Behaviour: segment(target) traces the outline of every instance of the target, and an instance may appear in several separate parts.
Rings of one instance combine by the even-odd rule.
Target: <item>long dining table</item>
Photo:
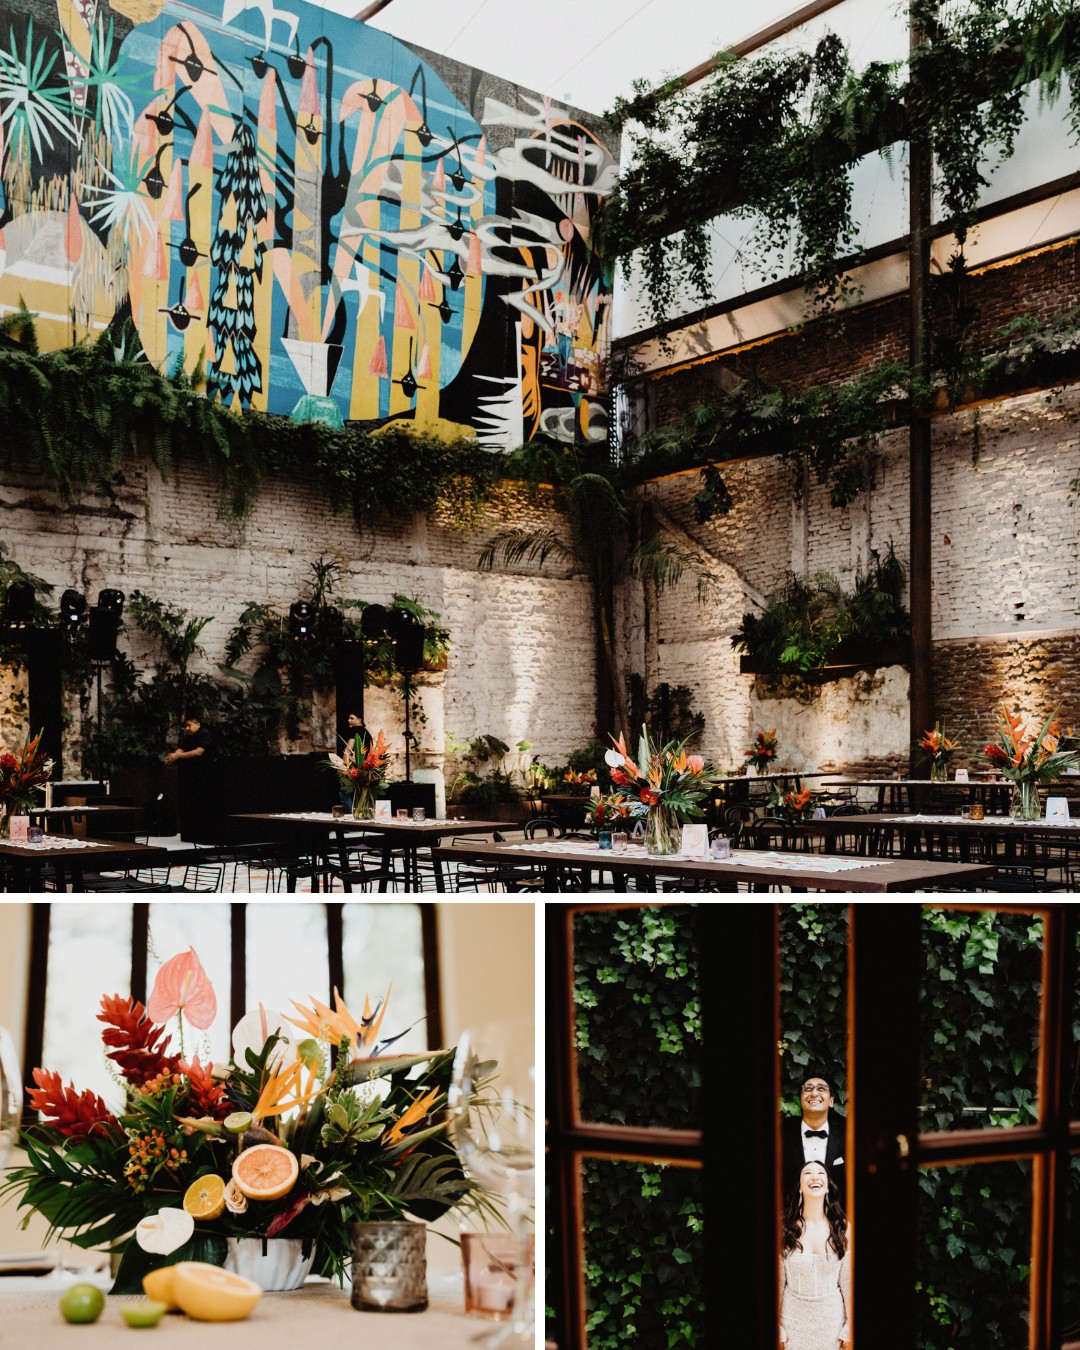
[[[117,841],[44,834],[41,843],[17,843],[7,839],[0,840],[0,863],[4,864],[9,876],[8,890],[34,893],[42,891],[45,868],[52,867],[57,875],[57,888],[80,892],[84,890],[85,872],[124,870],[133,864],[148,865],[168,855],[162,848],[130,841]]]
[[[595,887],[594,874],[609,876],[612,890],[625,891],[631,878],[640,890],[652,891],[663,883],[683,882],[687,891],[704,886],[734,893],[741,883],[756,891],[779,886],[798,891],[831,891],[877,893],[909,892],[943,888],[972,890],[993,879],[996,868],[991,864],[962,864],[916,859],[849,858],[809,853],[766,850],[734,850],[729,860],[701,860],[674,856],[659,858],[647,855],[642,846],[628,845],[625,851],[602,850],[591,842],[552,840],[495,844],[467,840],[433,849],[437,890],[446,890],[446,865],[461,863],[484,863],[502,868],[527,867],[544,873],[545,889],[554,892],[571,885],[576,891]]]
[[[401,880],[406,893],[421,889],[420,850],[430,851],[447,836],[493,834],[509,828],[503,821],[428,819],[417,821],[411,818],[357,819],[350,816],[338,817],[326,812],[245,813],[232,816],[234,820],[260,823],[271,827],[274,832],[287,834],[294,842],[286,867],[287,891],[295,892],[298,873],[298,858],[302,852],[321,854],[328,862],[336,854],[338,871],[344,875],[346,889],[350,888],[347,855],[349,844],[357,842],[355,835],[377,836],[381,844],[380,863],[375,873],[379,892],[384,894],[390,881],[394,853],[400,851],[404,859]],[[314,877],[312,884],[317,887],[319,877]]]
[[[935,799],[943,801],[964,799],[981,802],[991,811],[1007,809],[1011,786],[1006,780],[985,778],[964,781],[915,778],[863,779],[829,776],[818,787],[818,792],[829,793],[835,789],[869,789],[877,792],[877,810],[882,813],[888,809],[898,811],[911,810],[932,804]]]

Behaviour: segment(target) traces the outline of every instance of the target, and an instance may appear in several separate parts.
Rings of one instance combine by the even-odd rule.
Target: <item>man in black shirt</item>
[[[186,839],[192,842],[212,842],[212,832],[209,827],[211,813],[206,791],[209,765],[212,754],[212,738],[197,716],[189,716],[185,721],[178,748],[165,755],[165,764],[178,766],[177,797],[180,833]]]

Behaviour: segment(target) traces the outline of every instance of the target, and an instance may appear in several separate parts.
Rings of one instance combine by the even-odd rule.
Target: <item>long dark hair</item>
[[[833,1178],[825,1167],[828,1188],[824,1204],[824,1214],[829,1226],[830,1235],[828,1241],[838,1258],[845,1256],[847,1241],[847,1228],[845,1216],[837,1196],[837,1189]],[[805,1225],[801,1188],[798,1181],[784,1208],[782,1254],[802,1249],[801,1239]]]

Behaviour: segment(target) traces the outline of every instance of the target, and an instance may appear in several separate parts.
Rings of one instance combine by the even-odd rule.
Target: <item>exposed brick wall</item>
[[[694,366],[648,379],[649,425],[666,425],[693,401],[717,399],[722,373],[790,385],[834,383],[849,380],[886,360],[907,361],[908,300],[906,293],[852,311],[844,318],[842,330],[831,334],[816,323],[745,347],[717,354]],[[1050,248],[1006,266],[997,266],[965,278],[960,292],[951,278],[935,278],[932,283],[933,311],[932,331],[940,338],[955,333],[957,308],[968,322],[965,340],[971,350],[987,352],[1005,345],[1000,330],[1017,316],[1029,315],[1045,321],[1065,313],[1080,303],[1080,244]]]
[[[1080,473],[1080,387],[1052,395],[1030,394],[979,409],[977,455],[974,410],[939,418],[933,423],[933,670],[936,714],[978,748],[993,729],[993,708],[1006,699],[1032,719],[1060,707],[1064,721],[1080,726],[1080,504],[1069,485]],[[891,540],[901,561],[908,563],[907,435],[900,429],[881,438],[875,488],[843,511],[830,507],[825,488],[795,482],[790,468],[774,457],[737,462],[724,470],[736,505],[729,515],[698,526],[691,503],[700,483],[694,473],[647,485],[646,498],[714,558],[724,582],[719,601],[700,609],[688,582],[660,597],[641,591],[636,602],[643,608],[628,637],[653,686],[661,680],[691,685],[708,720],[705,745],[722,762],[732,765],[756,728],[778,724],[793,764],[891,772],[907,753],[907,672],[893,667],[873,690],[847,678],[813,692],[804,701],[779,696],[760,680],[740,675],[729,637],[758,596],[776,588],[786,570],[834,573],[849,588],[872,547],[882,551]]]
[[[377,521],[359,528],[349,513],[332,514],[321,491],[309,483],[265,482],[249,517],[240,523],[220,515],[217,475],[193,455],[177,465],[165,480],[147,460],[131,459],[112,491],[88,493],[68,507],[31,480],[8,473],[0,484],[0,538],[20,565],[62,589],[71,585],[94,598],[102,586],[138,589],[196,615],[214,616],[201,638],[207,657],[195,664],[212,671],[223,658],[226,636],[247,602],[269,602],[284,609],[305,590],[309,563],[321,556],[337,558],[345,568],[338,594],[385,604],[399,591],[440,612],[453,641],[446,674],[428,675],[422,695],[429,722],[421,731],[422,761],[441,761],[444,729],[463,737],[491,733],[510,744],[528,738],[541,756],[557,762],[594,734],[595,658],[590,587],[565,564],[548,563],[541,578],[525,567],[514,573],[479,573],[476,563],[485,539],[512,517],[515,524],[560,526],[547,498],[509,488],[490,510],[483,528],[469,534],[426,519]],[[368,690],[369,724],[384,727],[400,747],[400,700],[387,691]],[[320,700],[302,742],[281,748],[301,750],[333,743],[333,700]],[[141,664],[150,664],[134,633],[124,640]]]

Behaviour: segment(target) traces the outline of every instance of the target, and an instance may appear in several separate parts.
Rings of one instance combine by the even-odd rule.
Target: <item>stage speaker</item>
[[[411,673],[419,670],[423,663],[423,654],[425,631],[421,624],[411,624],[400,629],[395,641],[395,662],[399,670]]]
[[[87,639],[88,654],[91,660],[105,662],[112,661],[116,654],[116,644],[120,621],[120,613],[96,605],[89,610],[89,621]]]

